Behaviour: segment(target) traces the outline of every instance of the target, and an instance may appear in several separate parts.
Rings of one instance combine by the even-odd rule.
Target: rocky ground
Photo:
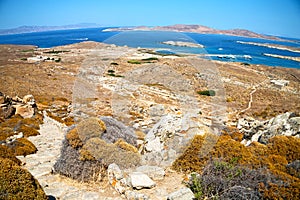
[[[85,42],[76,44],[46,49],[27,46],[0,45],[0,77],[1,83],[0,90],[4,95],[1,104],[1,135],[4,139],[2,145],[11,144],[23,138],[31,142],[36,147],[35,154],[16,153],[17,158],[23,162],[22,168],[27,169],[38,181],[49,198],[68,199],[191,199],[191,190],[182,182],[189,179],[188,175],[191,169],[200,173],[193,165],[202,166],[204,160],[200,161],[192,156],[187,158],[190,142],[199,136],[205,141],[201,148],[193,148],[199,150],[205,159],[209,155],[215,158],[219,147],[225,141],[252,154],[258,153],[251,144],[259,143],[270,149],[274,136],[299,138],[300,72],[296,69],[292,69],[203,60],[192,55],[179,56],[175,55],[169,56],[156,53],[152,50],[121,47],[93,42]],[[68,178],[60,174],[69,173],[69,177],[77,179],[78,175],[71,172],[65,172],[65,168],[71,164],[62,162],[62,158],[74,158],[79,166],[92,166],[100,160],[101,170],[101,181],[84,182]],[[23,134],[16,124],[25,123],[24,119],[31,118],[37,119],[37,114],[42,120],[36,128],[40,135]],[[286,158],[280,154],[280,159],[285,159],[286,165],[300,159],[298,149],[294,149],[294,158]],[[133,161],[124,164],[128,155],[138,159],[138,164],[129,169],[123,166],[131,165]],[[124,155],[119,161],[105,155],[106,150],[111,155]],[[218,138],[207,136],[208,132],[218,134],[225,131],[225,135]],[[16,96],[22,97],[30,94],[35,102],[23,98],[8,100]],[[270,170],[279,170],[270,157]],[[90,149],[96,144],[105,146],[104,150]],[[11,124],[11,128],[8,136],[3,135],[7,129],[7,124]],[[16,108],[11,110],[12,115],[7,115],[9,108]],[[268,150],[270,156],[274,154],[273,150]],[[239,146],[241,142],[249,148]],[[295,143],[299,140],[288,139]],[[241,157],[241,163],[247,162]]]

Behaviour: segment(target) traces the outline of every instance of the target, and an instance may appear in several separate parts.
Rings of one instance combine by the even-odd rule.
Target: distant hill
[[[8,29],[0,29],[0,35],[13,34],[25,33],[38,32],[48,31],[57,30],[65,30],[72,29],[89,28],[93,28],[100,27],[102,26],[97,24],[91,23],[80,23],[82,24],[77,24],[61,26],[21,26],[16,28]]]
[[[175,24],[177,25],[163,26],[156,26],[152,27],[142,26],[130,27],[112,28],[104,30],[105,31],[120,31],[137,30],[141,30],[148,31],[146,30],[161,31],[170,31],[187,32],[191,32],[207,34],[222,34],[240,36],[256,38],[270,39],[273,40],[282,40],[279,38],[274,36],[270,36],[256,33],[248,30],[242,29],[221,30],[211,28],[206,26],[200,25],[193,25]]]

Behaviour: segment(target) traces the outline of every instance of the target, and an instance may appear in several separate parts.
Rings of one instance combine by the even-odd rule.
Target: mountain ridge
[[[17,28],[4,29],[0,29],[0,35],[4,35],[17,34],[25,33],[42,32],[46,31],[65,30],[75,29],[86,28],[94,28],[101,27],[103,26],[93,23],[82,23],[78,24],[74,24],[61,26],[28,26],[26,25],[17,27]]]

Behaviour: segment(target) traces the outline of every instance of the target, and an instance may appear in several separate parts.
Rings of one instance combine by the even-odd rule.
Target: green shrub
[[[158,61],[159,59],[155,57],[152,57],[148,58],[142,59],[142,61]]]
[[[216,94],[217,93],[213,90],[204,90],[202,91],[198,91],[196,92],[200,95],[211,96],[215,96]]]
[[[141,62],[137,60],[130,60],[126,62],[129,62],[127,63],[134,64],[141,64]]]

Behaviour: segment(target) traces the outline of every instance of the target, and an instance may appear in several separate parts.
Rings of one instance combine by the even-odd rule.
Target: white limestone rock
[[[140,172],[134,172],[129,174],[129,179],[133,188],[138,189],[147,188],[151,188],[155,186],[156,185],[154,181],[145,174]]]

